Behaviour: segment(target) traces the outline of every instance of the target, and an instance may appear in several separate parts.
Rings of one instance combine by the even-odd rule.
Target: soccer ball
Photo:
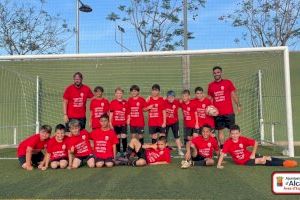
[[[219,113],[218,109],[214,106],[212,105],[210,105],[206,107],[206,114],[210,116],[217,116]]]

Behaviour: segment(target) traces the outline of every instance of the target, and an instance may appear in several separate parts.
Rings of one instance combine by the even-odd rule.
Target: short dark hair
[[[160,91],[160,85],[158,84],[153,84],[152,86],[152,90],[156,90]]]
[[[94,88],[94,92],[101,91],[103,93],[104,92],[104,88],[101,86],[97,86]]]
[[[99,119],[103,118],[109,120],[109,115],[106,113],[105,113],[99,117],[101,118]]]
[[[213,69],[214,72],[216,69],[220,69],[218,70],[222,71],[222,67],[218,66],[214,66]]]
[[[212,127],[210,125],[206,124],[204,124],[201,128],[201,132],[202,132],[203,128],[207,128],[211,130],[209,131],[212,131]]]
[[[236,130],[240,131],[240,127],[239,126],[235,124],[235,125],[230,126],[230,132]]]
[[[51,134],[52,130],[52,127],[49,125],[42,125],[40,128],[40,130],[43,130],[50,134]]]
[[[200,87],[196,87],[194,91],[195,93],[199,91],[202,92],[203,92],[203,88],[199,86]]]
[[[186,89],[182,91],[182,94],[186,94],[190,95],[190,90]]]
[[[161,136],[158,138],[158,142],[159,141],[166,143],[167,143],[167,139],[166,136]]]
[[[66,127],[62,124],[58,124],[57,126],[56,124],[55,131],[56,132],[58,130],[64,130],[65,132]]]
[[[130,92],[133,92],[131,91],[135,90],[139,92],[140,92],[140,89],[138,85],[132,85],[130,88]]]
[[[83,76],[81,72],[76,72],[75,74],[74,72],[73,78],[76,78],[74,77],[79,76],[82,80],[83,78]]]

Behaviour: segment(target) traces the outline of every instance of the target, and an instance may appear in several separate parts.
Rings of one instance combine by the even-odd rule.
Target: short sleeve
[[[69,100],[70,96],[70,91],[69,87],[67,87],[64,92],[63,97],[65,100]]]
[[[90,98],[94,97],[94,95],[90,88],[91,87],[87,87],[88,89],[88,93],[87,97]]]
[[[47,147],[46,150],[49,154],[50,153],[52,152],[52,148],[51,141],[50,139],[47,143]]]
[[[111,138],[112,136],[112,144],[118,144],[119,142],[119,138],[118,140],[117,135],[114,131],[110,132],[112,133],[111,136],[112,134]]]
[[[219,146],[217,142],[216,138],[212,138],[213,142],[212,141],[214,151],[218,151],[219,150]]]
[[[231,82],[233,81],[228,80],[228,84],[230,92],[237,90],[236,89],[233,83]]]
[[[227,141],[226,141],[223,146],[222,153],[226,153],[224,154],[229,153],[230,143]]]
[[[171,156],[170,151],[167,147],[164,151],[165,151],[165,160],[167,163],[171,163]]]
[[[213,93],[211,89],[211,84],[209,84],[208,87],[207,91],[209,96],[213,97]]]
[[[112,101],[109,106],[109,111],[112,112],[114,111],[114,102]]]
[[[247,147],[250,146],[254,146],[255,142],[255,140],[250,138],[244,137],[245,143],[245,144]]]

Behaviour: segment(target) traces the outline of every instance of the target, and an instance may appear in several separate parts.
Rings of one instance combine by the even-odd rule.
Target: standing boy
[[[160,96],[160,87],[158,84],[154,84],[152,87],[151,95],[147,101],[146,107],[145,107],[144,111],[148,111],[148,120],[149,132],[151,136],[152,140],[152,142],[154,145],[157,141],[158,135],[163,136],[165,136],[166,132],[166,110],[164,98]]]
[[[51,134],[52,130],[51,126],[47,125],[42,125],[39,132],[27,138],[20,143],[17,150],[17,156],[20,164],[22,168],[28,170],[32,170],[34,165],[36,167],[40,165],[40,168],[43,164],[44,155],[42,152],[43,148],[44,150],[46,146],[46,144]]]
[[[105,98],[103,96],[104,91],[103,87],[99,86],[98,86],[94,88],[94,97],[91,101],[90,106],[90,118],[89,123],[90,127],[94,130],[95,129],[101,128],[100,123],[100,117],[104,114],[108,114],[109,112],[109,101]]]
[[[128,122],[127,122],[130,127],[131,138],[135,137],[137,136],[139,140],[142,144],[144,144],[144,140],[143,136],[144,132],[144,128],[145,124],[143,110],[146,106],[146,102],[144,98],[140,96],[139,97],[140,89],[137,85],[132,85],[130,88],[130,92],[131,96],[128,100]]]

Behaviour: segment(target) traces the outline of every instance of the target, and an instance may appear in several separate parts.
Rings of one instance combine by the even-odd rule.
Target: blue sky
[[[241,35],[241,29],[233,28],[230,24],[217,20],[221,16],[230,13],[235,7],[237,0],[208,0],[205,7],[200,9],[198,17],[194,22],[190,17],[188,21],[189,31],[193,32],[195,39],[189,41],[189,49],[195,50],[200,49],[230,48],[245,47],[249,47],[248,43],[242,42],[238,45],[233,40]],[[117,7],[121,4],[128,1],[124,0],[82,0],[82,2],[92,7],[94,12],[88,13],[84,13],[80,12],[80,53],[92,53],[115,52],[120,52],[121,50],[120,46],[115,41],[115,31],[113,23],[105,19],[107,15],[113,11],[117,13],[118,12]],[[46,0],[46,10],[51,13],[60,13],[63,18],[66,19],[70,27],[75,27],[76,19],[76,0]],[[139,47],[132,28],[129,28],[124,35],[124,45],[133,51],[140,51]],[[75,53],[76,44],[75,43],[75,35],[67,42],[66,53]],[[128,28],[124,23],[120,25],[124,26]],[[120,35],[118,35],[118,40],[120,40]],[[37,0],[29,0],[33,2]]]

